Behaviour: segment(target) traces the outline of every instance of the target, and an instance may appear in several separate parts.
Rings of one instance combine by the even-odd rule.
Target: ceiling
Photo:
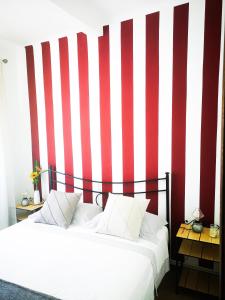
[[[25,45],[50,39],[54,37],[58,37],[81,31],[88,32],[92,32],[98,35],[102,34],[102,25],[109,24],[119,20],[119,21],[131,18],[135,15],[158,10],[163,6],[173,5],[189,1],[187,0],[112,0],[25,0],[0,0],[0,39],[4,39],[21,45]]]

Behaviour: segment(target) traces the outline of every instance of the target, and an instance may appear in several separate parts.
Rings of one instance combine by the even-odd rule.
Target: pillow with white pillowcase
[[[42,223],[52,225],[56,225],[65,228],[69,226],[73,217],[75,209],[79,200],[81,196],[81,193],[73,193],[61,192],[52,189],[46,200],[42,208],[37,212],[32,215],[31,219],[36,223]]]
[[[166,220],[159,216],[151,213],[145,212],[140,232],[140,237],[141,237],[148,240],[152,240],[152,238],[154,238],[159,230],[163,228],[164,226],[168,224],[168,223]]]
[[[149,199],[137,198],[130,197],[121,195],[116,195],[109,193],[109,195],[105,209],[99,221],[96,232],[111,235],[118,236],[125,239],[133,240],[137,240],[139,236],[142,223],[146,210],[150,201]]]
[[[83,226],[89,228],[94,229],[96,231],[97,228],[101,218],[102,218],[103,214],[103,212],[102,212],[98,214],[89,221],[84,224]]]
[[[168,224],[168,222],[161,217],[153,214],[146,212],[145,213],[142,223],[139,236],[140,237],[147,240],[154,240],[154,242],[158,231]],[[91,220],[85,224],[85,227],[91,228],[96,230],[100,221],[103,216],[103,212],[97,215]]]
[[[75,210],[73,218],[71,224],[78,225],[83,225],[85,224],[94,218],[94,217],[102,212],[102,208],[96,205],[97,204],[79,202]]]

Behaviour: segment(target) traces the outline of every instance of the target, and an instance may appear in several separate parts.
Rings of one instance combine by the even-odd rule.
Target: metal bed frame
[[[57,180],[57,174],[70,178],[76,179],[82,181],[80,182],[93,183],[115,185],[122,185],[127,184],[125,185],[140,183],[155,183],[161,181],[165,182],[166,186],[166,188],[162,189],[152,189],[143,191],[133,192],[124,192],[126,193],[118,192],[111,192],[110,193],[114,194],[123,195],[130,195],[132,196],[136,194],[144,194],[164,192],[166,193],[166,218],[168,223],[169,237],[170,235],[170,212],[169,189],[169,172],[165,172],[165,177],[149,179],[144,180],[132,181],[117,182],[117,181],[113,182],[105,181],[100,181],[94,180],[78,177],[65,173],[55,170],[55,168],[51,166],[50,166],[48,170],[49,176],[49,184],[50,190],[54,188],[55,184],[60,184],[80,190],[84,191],[85,192],[96,193],[97,195],[95,199],[97,205],[100,206],[98,202],[98,199],[99,195],[107,195],[109,192],[108,192],[79,187],[74,185],[68,184],[68,183]]]

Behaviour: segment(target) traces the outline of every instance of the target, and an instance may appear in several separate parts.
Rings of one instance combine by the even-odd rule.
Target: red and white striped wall
[[[102,36],[98,37],[81,33],[75,34],[26,47],[28,86],[29,94],[33,160],[39,160],[44,170],[50,164],[60,171],[86,178],[103,181],[116,181],[137,180],[161,176],[167,171],[171,173],[171,196],[172,222],[175,231],[177,225],[185,219],[190,219],[191,213],[196,207],[200,207],[205,215],[205,221],[209,223],[218,222],[219,218],[220,146],[220,139],[222,47],[221,36],[222,0],[199,0],[188,3],[131,19],[104,27]],[[84,187],[111,191],[115,189],[124,193],[147,189],[149,185],[113,186],[86,183]],[[149,210],[165,217],[165,194],[151,196]],[[42,192],[44,197],[48,192],[48,180],[47,175],[42,178]],[[86,202],[93,202],[93,196],[87,193],[83,196]],[[70,179],[66,183],[81,185],[79,181]],[[58,185],[57,189],[65,189],[62,185]],[[59,176],[58,180],[65,181]],[[68,187],[67,191],[74,190]]]

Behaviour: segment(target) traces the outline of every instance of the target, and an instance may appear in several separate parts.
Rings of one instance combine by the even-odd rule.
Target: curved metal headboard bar
[[[97,191],[98,190],[87,189],[75,186],[76,185],[73,185],[63,182],[52,179],[52,182],[58,183],[64,185],[75,188],[76,189],[81,190],[86,192],[97,193],[98,195],[101,194],[108,194],[109,192]],[[128,195],[131,194],[129,195],[138,194],[143,194],[155,192],[166,192],[166,189],[163,189],[159,190],[149,190],[145,191],[131,192],[122,193],[121,191],[121,193],[117,192],[110,192],[111,194],[123,195],[124,194]]]
[[[83,181],[88,182],[104,184],[128,184],[137,183],[152,182],[156,182],[161,180],[165,180],[166,178],[167,177],[157,178],[149,179],[134,181],[126,181],[120,182],[114,181],[116,182],[104,181],[105,182],[101,181],[94,180],[78,177],[74,176],[69,174],[54,170],[54,169],[50,167],[51,168],[47,171],[53,173],[58,174],[72,178]]]

